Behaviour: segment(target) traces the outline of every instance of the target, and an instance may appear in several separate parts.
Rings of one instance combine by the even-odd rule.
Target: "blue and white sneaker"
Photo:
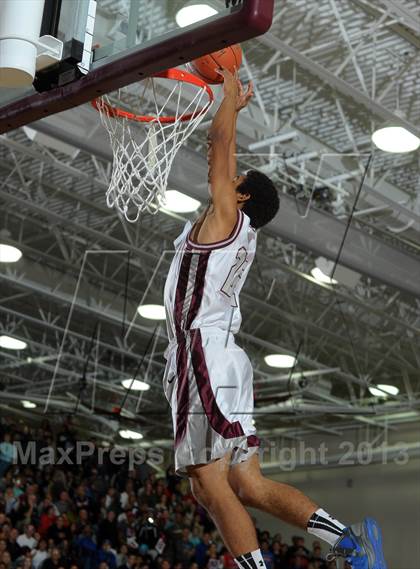
[[[382,536],[380,528],[377,522],[371,518],[367,518],[362,522],[348,527],[333,547],[331,553],[327,556],[327,560],[331,561],[339,557],[343,557],[351,565],[352,569],[387,569],[382,547]]]

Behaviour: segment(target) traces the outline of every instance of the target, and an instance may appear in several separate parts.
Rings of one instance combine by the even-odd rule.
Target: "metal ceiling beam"
[[[349,231],[341,257],[339,262],[351,269],[420,298],[420,264],[418,258],[387,243],[357,228],[353,225]],[[295,199],[285,194],[281,194],[281,207],[275,219],[266,226],[266,230],[296,244],[303,249],[331,259],[336,257],[345,228],[345,222],[319,209],[312,208],[307,219],[302,218],[298,213]],[[205,202],[207,196],[207,184],[185,185],[185,180],[197,179],[197,171],[201,173],[199,179],[205,179],[207,164],[205,158],[184,146],[179,152],[174,162],[169,179],[171,186]]]
[[[11,276],[9,280],[7,275],[2,276],[12,284],[13,282],[17,287],[21,286],[28,287],[32,290],[35,285],[37,292],[39,293],[46,294],[49,296],[52,294],[51,298],[53,298],[61,302],[65,300],[66,302],[70,302],[71,296],[64,297],[60,291],[52,291],[48,292],[45,281],[42,285],[37,281],[36,283],[28,281],[28,277],[25,276],[24,281],[16,280],[15,276]],[[272,311],[274,309],[284,316],[284,312],[279,309],[272,307]],[[91,307],[83,306],[83,309],[91,311],[95,309]],[[267,307],[267,304],[261,301],[257,301],[262,306]],[[95,311],[95,315],[99,316],[99,312]],[[324,330],[324,333],[328,333],[328,331]],[[256,300],[254,297],[253,299],[254,303]],[[55,283],[57,279],[53,279]],[[256,339],[253,339],[254,344]],[[118,317],[116,321],[119,322]],[[247,294],[246,297],[250,297]],[[290,318],[294,318],[291,315]]]
[[[14,390],[23,388],[23,392],[19,392],[3,390],[2,397],[11,396],[30,399],[32,401],[36,397],[45,404],[47,395],[42,393],[43,388],[47,392],[51,384],[54,366],[46,364],[39,364],[39,368],[50,374],[50,379],[45,381],[37,382],[35,392],[30,384],[14,385],[12,386]],[[118,396],[120,401],[125,399],[126,403],[131,403],[137,406],[139,395],[132,391],[129,393],[121,386],[114,382],[105,381],[92,376],[93,374],[89,373],[86,378],[87,384],[96,385],[97,389],[96,399],[100,399],[99,394],[99,389]],[[64,390],[74,389],[76,394],[79,386],[78,373],[61,368],[59,373],[62,377],[54,383],[54,392],[63,394]],[[142,403],[151,404],[151,400],[142,394]],[[3,371],[1,375],[14,379],[11,374]],[[22,336],[18,338],[35,344],[36,343]],[[18,358],[12,354],[6,354],[11,360]],[[72,359],[77,359],[76,356],[69,354],[64,355]],[[153,387],[160,387],[160,381],[159,384],[153,384]],[[37,389],[40,382],[41,384],[41,389]],[[151,423],[156,421],[152,418],[150,418]],[[42,349],[42,345],[38,344],[38,347]],[[132,412],[126,408],[125,412]],[[84,363],[82,359],[80,363]]]
[[[279,348],[277,344],[264,339],[255,337],[250,334],[240,331],[238,334],[239,338],[243,338],[263,348],[271,353],[277,353]],[[341,369],[335,372],[335,377],[345,383],[351,382],[366,388],[366,381],[351,374],[343,371]],[[323,370],[328,369],[328,366],[324,365],[319,362],[312,359],[304,354],[300,354],[299,359],[302,363],[312,368]],[[295,353],[287,350],[285,351],[291,355],[295,355]]]
[[[285,270],[297,275],[302,278],[306,278],[312,282],[316,282],[312,278],[306,275],[287,265],[280,263],[279,265]],[[358,302],[357,298],[354,299],[348,298],[346,299],[350,302]],[[92,207],[96,207],[97,204],[90,201],[89,200],[89,205],[92,203]],[[367,310],[372,310],[372,308],[368,305],[364,307]],[[418,331],[409,326],[406,327],[409,328],[415,332]],[[395,319],[394,320],[396,324],[403,324]],[[124,247],[124,243],[120,241],[120,247]],[[11,243],[19,246],[19,243],[15,242],[15,243],[11,242]],[[267,258],[267,262],[269,263],[272,261]],[[53,258],[50,259],[50,265],[53,260]],[[341,296],[340,292],[336,293]],[[47,213],[46,209],[43,210]],[[316,284],[320,287],[319,283]],[[42,222],[38,222],[39,224]],[[375,312],[375,308],[373,311]],[[392,316],[389,317],[392,318]]]
[[[108,145],[101,145],[98,140],[82,140],[53,125],[54,117],[31,124],[31,128],[77,147],[86,152],[112,162],[112,153]],[[395,211],[420,224],[420,216],[403,206],[396,200],[389,197],[386,193],[403,194],[403,190],[385,181],[381,186],[384,191],[379,191],[367,183],[365,183],[366,194],[386,203]],[[332,153],[333,149],[329,148],[298,128],[293,124],[293,129],[298,135],[303,147],[309,146],[315,149],[311,154],[307,152],[300,156],[289,158],[288,164],[301,161],[304,155],[306,160],[310,160],[311,156],[315,158],[326,153]],[[261,125],[258,119],[258,108],[253,108],[253,114],[257,112],[255,120],[245,115],[240,116],[239,129],[245,124],[248,135],[241,134],[241,140],[246,148],[256,140],[251,137],[251,132],[258,130]],[[324,161],[341,173],[336,175],[347,175],[348,172],[341,174],[343,169],[348,169],[339,162],[340,156],[338,152],[335,160],[330,156]],[[201,162],[193,171],[204,180],[204,169],[207,168],[204,157],[195,152],[197,162]],[[171,171],[169,178],[169,183],[179,186],[180,190],[188,193],[190,187],[185,187],[184,181],[178,183]],[[185,146],[180,149],[179,157],[175,161],[176,165],[185,152],[191,154],[183,159],[183,164],[187,165],[186,160],[192,160],[191,150]],[[16,150],[25,151],[25,145],[15,146]],[[207,184],[202,184],[205,188],[207,193]],[[284,127],[277,135],[282,134]],[[264,131],[263,136],[268,136]],[[408,194],[403,195],[408,199]]]
[[[420,37],[412,32],[412,31],[409,27],[394,21],[390,24],[388,24],[390,28],[407,41],[409,42],[417,48],[420,48]],[[349,0],[354,4],[368,14],[373,17],[379,17],[382,13],[387,12],[379,6],[377,0],[375,0],[374,6],[372,2],[368,2],[365,0]]]
[[[99,423],[103,426],[115,432],[118,428],[118,421],[113,421],[108,418],[107,419],[99,415],[92,412],[86,412],[81,414],[88,416],[91,421]],[[51,401],[51,405],[59,409],[62,409],[64,413],[71,413],[72,410],[69,407],[69,402],[65,400],[60,400],[59,398],[55,398]],[[23,394],[6,393],[2,392],[2,399],[13,402],[20,402],[23,397]],[[41,405],[45,404],[45,399],[41,397],[27,394],[34,403]]]
[[[387,8],[389,13],[395,16],[403,22],[406,27],[410,28],[418,34],[420,34],[420,19],[414,11],[413,11],[400,0],[397,2],[394,0],[380,0]]]
[[[268,306],[264,303],[261,304],[265,307],[266,307]],[[351,302],[351,299],[348,300]],[[247,297],[249,296],[248,294]],[[308,278],[310,278],[309,276]]]
[[[32,291],[39,295],[44,296],[60,304],[65,303],[69,306],[72,301],[72,295],[61,291],[56,287],[57,279],[55,278],[41,280],[39,273],[37,280],[30,279],[30,275],[35,272],[36,264],[32,268],[32,263],[27,262],[25,268],[25,274],[17,275],[9,275],[5,273],[0,273],[0,279],[19,288]],[[307,322],[303,317],[287,312],[279,307],[268,304],[262,300],[243,292],[243,299],[252,301],[263,310],[270,309],[272,314],[277,314],[279,318],[292,323],[296,326],[303,327],[307,325],[319,334],[323,334],[330,338],[330,341],[337,340],[336,334],[311,322]],[[82,297],[74,304],[77,309],[88,313],[92,317],[111,322],[115,324],[121,325],[122,314],[118,311],[114,310],[105,312],[99,307],[95,307],[84,302]],[[30,322],[34,322],[39,326],[53,329],[59,332],[64,332],[63,328],[55,324],[39,321],[31,316],[21,315],[14,310],[6,308],[0,307],[0,312],[4,312],[8,314],[23,318]],[[150,336],[151,330],[141,326],[135,325],[135,330]],[[130,356],[130,352],[116,346],[112,350],[117,351]],[[71,336],[82,337],[79,333],[75,332],[71,332]],[[252,342],[258,344],[258,340],[253,336]],[[55,283],[54,287],[49,286],[50,280]]]
[[[415,135],[420,138],[420,128],[405,119],[400,117],[390,110],[357,89],[315,61],[301,53],[300,51],[268,32],[257,40],[274,50],[279,50],[290,57],[299,65],[311,74],[315,76],[343,95],[351,98],[360,104],[376,116],[386,121],[391,121],[404,127]]]
[[[91,305],[83,298],[76,300],[72,299],[74,295],[58,290],[56,282],[46,279],[42,283],[39,279],[37,281],[23,275],[0,273],[0,280],[10,284],[16,287],[31,291],[38,295],[44,296],[49,299],[58,303],[69,305],[73,304],[76,309],[89,314],[91,318],[106,321],[116,326],[121,326],[121,312],[109,309],[105,311],[104,307],[99,305],[95,306]],[[148,337],[152,334],[153,329],[133,323],[132,328],[136,331]],[[0,310],[6,310],[2,308]]]
[[[30,210],[53,223],[59,224],[62,228],[66,228],[70,227],[81,235],[85,234],[97,242],[106,241],[110,246],[114,246],[116,249],[120,249],[122,242],[118,239],[82,224],[75,222],[67,216],[60,215],[30,200],[10,194],[0,190],[0,198],[7,202],[12,202]],[[136,255],[140,256],[155,263],[155,256],[132,245],[128,242],[124,242],[123,247]]]
[[[339,262],[344,266],[413,295],[420,297],[420,266],[419,259],[380,240],[374,236],[360,230],[353,225],[350,229]],[[296,205],[293,199],[282,195],[282,207],[274,222],[277,233],[307,250],[334,260],[337,254],[346,223],[320,210],[312,209],[310,213],[311,223],[296,214]]]
[[[0,306],[0,313],[6,314],[12,317],[29,322],[35,326],[40,330],[46,329],[53,330],[63,335],[66,329],[54,323],[39,319],[12,309]],[[144,361],[144,363],[148,363],[150,360],[150,356],[141,356],[120,346],[113,345],[101,340],[95,340],[95,345],[99,346],[103,349],[122,354],[138,362]],[[91,342],[91,338],[79,332],[68,330],[69,337],[70,336],[87,343]],[[117,373],[119,371],[99,364],[99,367],[105,371],[113,372]],[[153,361],[153,363],[162,369],[165,365],[161,362]],[[86,358],[77,358],[77,356],[69,355],[84,363]],[[38,363],[34,357],[30,363]],[[29,362],[23,362],[23,365],[29,365]],[[166,335],[162,338],[166,341]],[[63,357],[67,357],[67,354],[63,354]],[[26,340],[23,336],[21,340]],[[150,330],[146,333],[150,334]],[[130,377],[127,372],[127,377]],[[54,353],[54,360],[56,356]]]
[[[340,262],[349,268],[416,296],[420,298],[420,265],[417,258],[388,244],[352,226],[349,232]],[[282,194],[280,211],[276,217],[266,228],[272,232],[295,243],[300,247],[331,259],[336,256],[346,223],[318,209],[312,209],[308,218],[304,219],[299,216],[294,198]],[[207,163],[204,157],[184,146],[179,151],[172,168],[169,179],[169,186],[191,195],[204,203],[207,199]],[[104,239],[100,232],[79,224],[52,212],[47,212],[48,217],[63,224],[79,227],[81,232],[99,240]],[[37,211],[45,217],[46,212],[44,207],[17,196],[0,191],[0,197]],[[106,240],[116,247],[121,247],[121,242],[107,235]],[[187,182],[192,179],[204,180],[202,184],[191,185]],[[139,250],[127,243],[125,247],[138,254]],[[150,258],[150,254],[145,255]]]

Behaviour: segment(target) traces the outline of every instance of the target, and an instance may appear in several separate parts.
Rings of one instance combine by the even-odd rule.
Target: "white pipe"
[[[357,217],[363,215],[374,213],[389,209],[393,210],[391,205],[382,205],[380,206],[376,206],[354,212],[353,217]],[[407,200],[401,200],[397,202],[397,203],[401,205],[405,205],[407,202]]]
[[[37,43],[39,39],[45,0],[1,0],[0,7],[0,86],[12,88],[30,86],[34,79],[36,69]]]
[[[410,219],[406,224],[401,227],[397,228],[395,227],[387,226],[387,228],[390,232],[398,234],[402,233],[408,229],[414,224],[414,220]]]
[[[261,148],[270,146],[270,145],[288,141],[297,137],[299,135],[294,131],[290,131],[292,132],[280,133],[271,137],[254,143],[249,144],[248,149],[252,151],[257,150]]]
[[[335,373],[341,369],[337,367],[332,368],[326,368],[322,369],[310,370],[304,372],[300,372],[286,373],[278,375],[271,375],[255,380],[254,383],[258,385],[264,385],[272,383],[288,382],[290,380],[301,379],[305,379],[311,377],[329,374]]]
[[[341,405],[337,403],[337,406],[331,405],[325,405],[314,403],[303,402],[299,400],[290,399],[286,401],[263,406],[255,408],[255,416],[261,415],[279,413],[277,414],[288,413],[294,413],[299,414],[304,412],[317,413],[346,414],[369,414],[373,415],[377,414],[375,409],[367,407],[357,407],[345,402]],[[314,388],[310,391],[313,392]]]

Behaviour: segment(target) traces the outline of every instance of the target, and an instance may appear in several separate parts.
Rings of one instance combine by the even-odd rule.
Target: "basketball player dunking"
[[[209,134],[209,177],[211,204],[193,226],[189,221],[175,243],[175,253],[165,285],[165,307],[170,344],[166,352],[167,362],[163,383],[166,396],[172,408],[175,442],[175,464],[177,472],[189,476],[193,494],[209,513],[240,569],[265,569],[254,526],[245,506],[258,508],[302,529],[329,543],[332,547],[331,558],[344,557],[356,569],[385,569],[380,528],[374,520],[368,518],[358,524],[348,527],[335,519],[295,488],[266,478],[260,472],[258,450],[259,443],[253,424],[253,374],[250,362],[244,351],[235,343],[234,334],[238,332],[241,320],[238,296],[248,273],[255,253],[257,235],[256,230],[268,223],[278,212],[279,198],[272,182],[262,173],[251,171],[244,175],[236,175],[236,121],[239,111],[247,105],[253,94],[251,83],[245,93],[237,78],[224,69],[224,98],[213,120]]]

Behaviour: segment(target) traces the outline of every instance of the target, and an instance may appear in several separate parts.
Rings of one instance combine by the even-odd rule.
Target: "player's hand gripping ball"
[[[223,76],[220,75],[220,69],[227,69],[233,74],[239,69],[242,63],[242,51],[239,44],[235,44],[191,61],[187,66],[191,72],[210,84],[218,84],[223,83]]]

